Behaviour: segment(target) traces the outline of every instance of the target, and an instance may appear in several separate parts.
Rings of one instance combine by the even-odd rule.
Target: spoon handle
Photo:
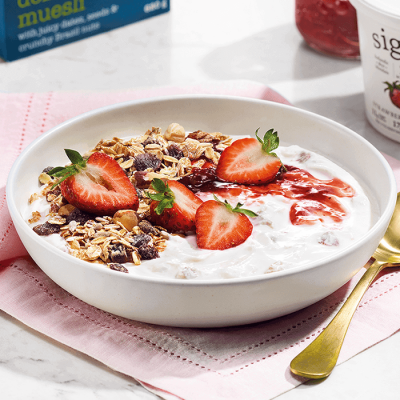
[[[386,265],[381,262],[375,261],[366,271],[338,313],[324,330],[314,341],[291,361],[290,368],[293,373],[300,376],[313,379],[318,379],[323,378],[329,375],[335,366],[349,325],[353,315],[364,294],[376,276]]]

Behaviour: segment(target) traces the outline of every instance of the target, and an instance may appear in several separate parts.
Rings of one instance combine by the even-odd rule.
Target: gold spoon
[[[398,193],[395,209],[387,230],[378,247],[370,261],[366,266],[368,268],[340,310],[334,318],[318,337],[306,348],[291,361],[290,368],[293,373],[300,376],[313,379],[319,379],[327,377],[335,367],[345,336],[353,315],[364,294],[380,271],[387,267],[400,267],[400,193]]]

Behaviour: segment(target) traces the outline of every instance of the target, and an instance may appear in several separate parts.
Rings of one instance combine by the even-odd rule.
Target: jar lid
[[[400,4],[399,0],[364,0],[366,4],[370,5],[369,6],[382,11],[383,12],[400,17]]]
[[[377,12],[381,14],[386,14],[387,16],[400,18],[400,0],[349,0],[355,8],[358,9],[358,7],[367,8],[371,11]]]

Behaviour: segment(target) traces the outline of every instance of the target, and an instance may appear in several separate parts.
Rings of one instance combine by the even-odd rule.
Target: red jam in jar
[[[360,57],[357,23],[357,17],[355,9],[348,0],[296,0],[296,24],[299,31],[309,46],[314,49],[327,55],[343,58],[356,59]]]

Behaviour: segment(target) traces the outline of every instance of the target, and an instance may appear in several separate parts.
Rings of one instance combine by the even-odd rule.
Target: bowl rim
[[[276,271],[270,274],[236,278],[207,280],[203,279],[189,280],[177,279],[153,276],[137,276],[129,274],[122,274],[118,271],[114,271],[100,264],[92,263],[78,259],[52,245],[47,250],[51,253],[68,261],[75,263],[83,268],[92,269],[96,272],[135,281],[166,285],[167,286],[222,286],[229,285],[233,286],[245,283],[258,283],[270,280],[281,279],[287,276],[299,274],[307,270],[312,270],[328,262],[332,262],[354,251],[358,248],[385,225],[385,229],[393,212],[397,196],[396,183],[394,174],[387,161],[379,151],[368,141],[356,132],[337,122],[321,115],[294,106],[267,100],[228,95],[202,94],[183,94],[179,95],[158,96],[115,103],[88,111],[66,120],[43,133],[26,146],[14,162],[7,178],[6,191],[7,205],[14,224],[18,226],[28,233],[39,246],[43,245],[44,241],[30,229],[13,200],[13,195],[16,183],[15,177],[18,173],[23,160],[38,146],[57,131],[77,122],[90,118],[103,113],[127,107],[180,100],[217,100],[252,103],[257,104],[266,104],[273,107],[288,109],[292,112],[302,114],[346,131],[351,136],[362,142],[376,156],[383,166],[390,181],[390,198],[387,205],[373,226],[360,238],[350,245],[334,254],[309,263],[302,266],[294,267],[280,271]]]

